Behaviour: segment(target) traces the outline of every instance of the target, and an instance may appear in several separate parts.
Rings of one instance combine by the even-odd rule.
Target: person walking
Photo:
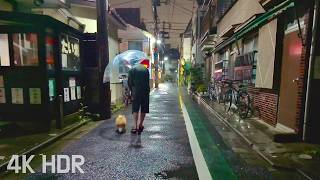
[[[131,92],[132,104],[132,111],[135,123],[133,129],[132,127],[131,133],[135,134],[136,133],[141,134],[144,128],[143,124],[146,114],[149,113],[149,95],[150,91],[149,80],[149,72],[147,68],[143,65],[141,64],[137,64],[131,69],[130,70],[128,74],[128,85]]]

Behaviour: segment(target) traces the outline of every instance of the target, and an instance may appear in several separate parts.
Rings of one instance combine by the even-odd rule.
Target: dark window
[[[47,37],[46,40],[46,56],[47,68],[51,70],[54,69],[54,39],[50,37]]]

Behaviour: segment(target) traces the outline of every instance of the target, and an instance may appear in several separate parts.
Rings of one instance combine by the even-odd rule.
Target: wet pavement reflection
[[[79,140],[74,142],[66,147],[60,154],[68,154],[66,155],[80,154],[84,156],[86,161],[83,166],[84,174],[72,174],[54,175],[55,179],[93,179],[97,180],[102,179],[198,179],[198,177],[189,143],[185,125],[178,102],[177,88],[171,88],[170,84],[165,85],[161,85],[159,89],[155,90],[150,97],[150,114],[147,115],[145,122],[145,131],[140,135],[131,135],[130,131],[133,119],[131,113],[131,107],[119,113],[125,115],[129,124],[127,128],[127,133],[120,135],[115,132],[114,119],[103,122],[100,126],[84,136]],[[40,174],[30,176],[30,179],[37,179],[45,176]]]

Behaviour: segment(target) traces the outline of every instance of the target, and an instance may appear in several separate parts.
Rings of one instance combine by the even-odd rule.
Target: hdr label
[[[45,155],[41,155],[42,157],[42,173],[56,173],[60,174],[67,173],[78,173],[76,172],[84,173],[84,172],[81,167],[85,162],[85,158],[81,155],[72,155],[71,157],[67,155],[52,155],[51,158],[51,162],[50,159]],[[24,155],[23,155],[19,157],[19,155],[13,155],[10,160],[7,166],[7,171],[11,170],[15,172],[15,173],[19,173],[20,171],[23,173],[36,173],[33,169],[30,165],[35,156],[35,155],[28,156]]]

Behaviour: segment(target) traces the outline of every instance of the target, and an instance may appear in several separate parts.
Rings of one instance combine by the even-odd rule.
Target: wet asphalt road
[[[132,135],[128,132],[125,134],[119,135],[115,133],[114,119],[106,121],[92,131],[68,146],[58,154],[75,155],[83,155],[86,161],[82,168],[85,173],[83,174],[78,173],[74,174],[52,175],[45,175],[41,174],[33,175],[31,179],[42,179],[46,177],[50,179],[108,179],[161,179],[165,178],[184,179],[197,179],[198,177],[194,163],[186,129],[182,114],[178,103],[177,89],[172,87],[175,85],[164,85],[152,93],[150,100],[150,114],[147,115],[145,122],[145,129],[141,136],[136,135]],[[129,124],[133,122],[131,112],[131,108],[127,108],[125,111],[118,113],[126,115]],[[129,132],[131,125],[128,128]]]

